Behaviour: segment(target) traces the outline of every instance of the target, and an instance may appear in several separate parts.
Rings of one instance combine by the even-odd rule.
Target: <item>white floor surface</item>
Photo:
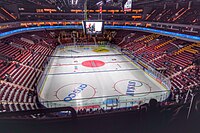
[[[111,106],[123,107],[132,106],[142,103],[148,102],[150,98],[155,98],[159,101],[163,101],[167,98],[169,94],[164,87],[153,79],[147,74],[133,63],[124,55],[123,55],[115,49],[108,47],[103,48],[109,50],[108,52],[94,52],[93,50],[99,47],[95,46],[87,46],[81,47],[67,46],[63,49],[57,48],[55,52],[54,56],[61,56],[59,57],[52,57],[50,62],[46,69],[48,69],[46,77],[40,90],[41,101],[57,101],[55,102],[49,102],[44,104],[45,106],[50,107],[72,106],[76,108],[93,107],[102,107],[107,108]],[[128,86],[130,86],[129,81],[135,82],[134,91],[128,95],[127,92]],[[82,63],[86,61],[91,62],[92,67],[83,66]],[[102,66],[98,66],[95,61],[106,63]]]

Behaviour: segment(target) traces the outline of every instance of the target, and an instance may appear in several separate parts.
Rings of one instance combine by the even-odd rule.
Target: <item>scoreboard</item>
[[[104,21],[98,20],[86,20],[88,21],[84,21],[82,22],[83,26],[83,29],[85,34],[89,34],[93,35],[98,34],[102,34],[104,29]]]

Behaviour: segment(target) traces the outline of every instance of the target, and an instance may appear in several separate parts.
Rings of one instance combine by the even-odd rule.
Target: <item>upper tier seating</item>
[[[200,20],[199,16],[200,10],[198,7],[193,6],[189,8],[188,5],[184,5],[186,6],[180,6],[177,8],[175,8],[175,6],[165,8],[163,7],[153,8],[147,15],[145,19],[145,21],[163,22],[168,23],[172,23],[189,24],[198,25],[200,24]]]
[[[198,70],[196,73],[196,75],[192,74],[191,66],[193,69],[193,62],[200,52],[200,49],[199,44],[185,41],[174,38],[161,36],[155,36],[154,34],[140,35],[140,33],[136,34],[130,38],[129,37],[130,42],[125,42],[118,45],[121,47],[128,50],[136,56],[136,57],[145,62],[156,69],[162,68],[164,69],[163,74],[167,77],[171,79],[172,84],[173,88],[180,89],[183,91],[199,85],[198,76],[200,73]],[[193,75],[192,79],[187,77],[182,75],[182,73],[186,74],[187,75]],[[182,82],[184,80],[186,83]],[[197,66],[194,68],[198,68]]]

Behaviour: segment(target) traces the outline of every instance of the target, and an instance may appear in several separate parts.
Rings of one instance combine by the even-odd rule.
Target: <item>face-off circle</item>
[[[133,89],[134,88],[134,97],[142,97],[148,95],[151,91],[151,87],[147,84],[143,82],[137,80],[125,79],[123,80],[117,81],[114,85],[114,89],[119,93],[122,95],[128,95],[127,92],[131,88]],[[134,84],[134,87],[133,86]]]
[[[86,67],[92,67],[92,68],[96,67],[100,67],[105,65],[105,62],[98,60],[88,60],[83,62],[82,61],[82,65]]]
[[[82,83],[74,83],[70,84],[63,86],[57,90],[56,95],[57,99],[62,100],[60,101],[70,102],[74,101],[75,102],[74,100],[78,100],[77,102],[83,102],[85,100],[90,100],[88,99],[93,98],[96,93],[96,92],[95,88],[90,85]]]

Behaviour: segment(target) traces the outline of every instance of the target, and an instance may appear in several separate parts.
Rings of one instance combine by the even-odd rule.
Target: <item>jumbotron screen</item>
[[[103,32],[104,25],[104,21],[83,21],[83,25],[85,33],[86,34],[102,34]]]

